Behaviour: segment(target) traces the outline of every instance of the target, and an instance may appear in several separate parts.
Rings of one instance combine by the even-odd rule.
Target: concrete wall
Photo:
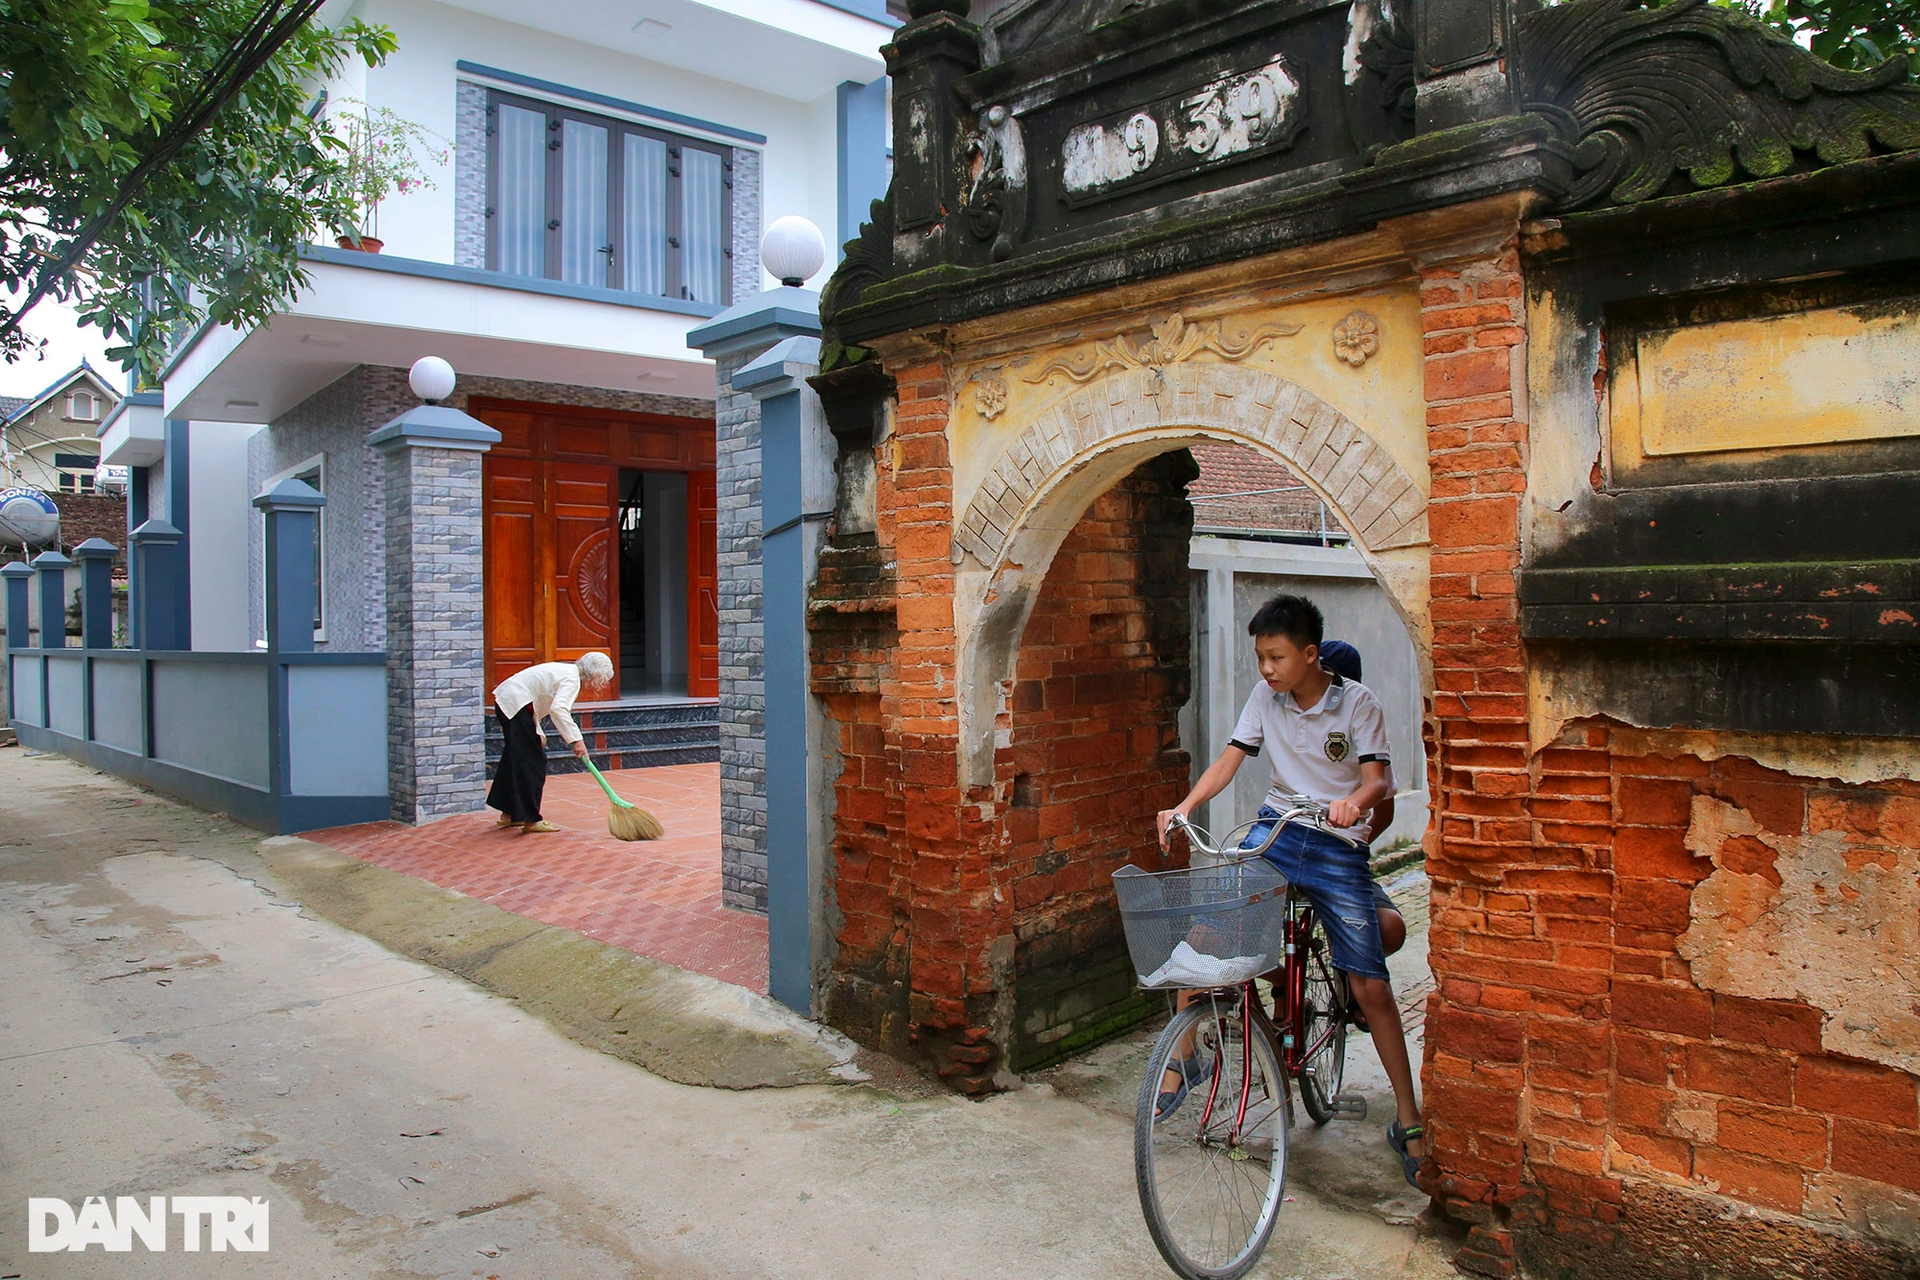
[[[191,427],[189,458],[191,515],[189,544],[193,649],[200,651],[240,651],[252,648],[254,605],[249,596],[250,562],[248,555],[250,498],[260,490],[251,486],[251,437],[261,429],[256,426],[195,421]]]

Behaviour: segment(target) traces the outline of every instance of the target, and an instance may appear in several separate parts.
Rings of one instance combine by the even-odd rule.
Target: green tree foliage
[[[1731,0],[1734,7],[1743,9],[1811,49],[1816,55],[1845,70],[1868,70],[1896,56],[1909,62],[1909,75],[1920,76],[1920,0]]]
[[[390,32],[354,19],[334,30],[305,24],[146,183],[52,291],[119,344],[109,354],[149,372],[159,368],[169,338],[206,319],[239,325],[259,323],[281,308],[303,282],[298,247],[322,231],[353,226],[358,211],[344,181],[347,148],[314,111],[322,84],[355,55],[376,66],[397,46]],[[263,0],[0,0],[0,289],[18,300],[91,220],[111,208],[128,176],[219,73],[224,58],[262,10]],[[0,353],[10,362],[37,348],[29,316],[0,339]],[[0,303],[0,325],[15,318],[8,304]]]

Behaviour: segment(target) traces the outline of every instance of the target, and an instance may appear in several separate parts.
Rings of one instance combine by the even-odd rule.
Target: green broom
[[[610,801],[608,828],[611,835],[620,841],[637,841],[659,839],[663,834],[663,827],[659,820],[649,812],[623,799],[615,793],[588,756],[581,758]]]

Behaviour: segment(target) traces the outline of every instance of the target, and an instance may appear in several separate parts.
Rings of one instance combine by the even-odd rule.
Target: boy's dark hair
[[[1318,645],[1324,636],[1324,619],[1318,607],[1306,597],[1281,593],[1267,600],[1255,614],[1248,625],[1248,634],[1257,640],[1262,637],[1278,635],[1285,637],[1298,647],[1304,649],[1308,644]]]

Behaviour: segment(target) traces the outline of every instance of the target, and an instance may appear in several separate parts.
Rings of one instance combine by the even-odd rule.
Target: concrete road
[[[517,1005],[312,915],[271,879],[246,828],[173,805],[59,759],[0,749],[0,1277],[265,1275],[299,1277],[1157,1277],[1167,1275],[1143,1229],[1132,1182],[1130,1125],[1120,1116],[1039,1085],[976,1104],[924,1089],[846,1083],[734,1091],[677,1084],[570,1040]],[[182,1253],[176,1228],[169,1254],[27,1253],[26,1198],[186,1194],[262,1196],[271,1204],[270,1253]],[[1439,1277],[1453,1274],[1438,1246],[1298,1180],[1258,1277]]]

